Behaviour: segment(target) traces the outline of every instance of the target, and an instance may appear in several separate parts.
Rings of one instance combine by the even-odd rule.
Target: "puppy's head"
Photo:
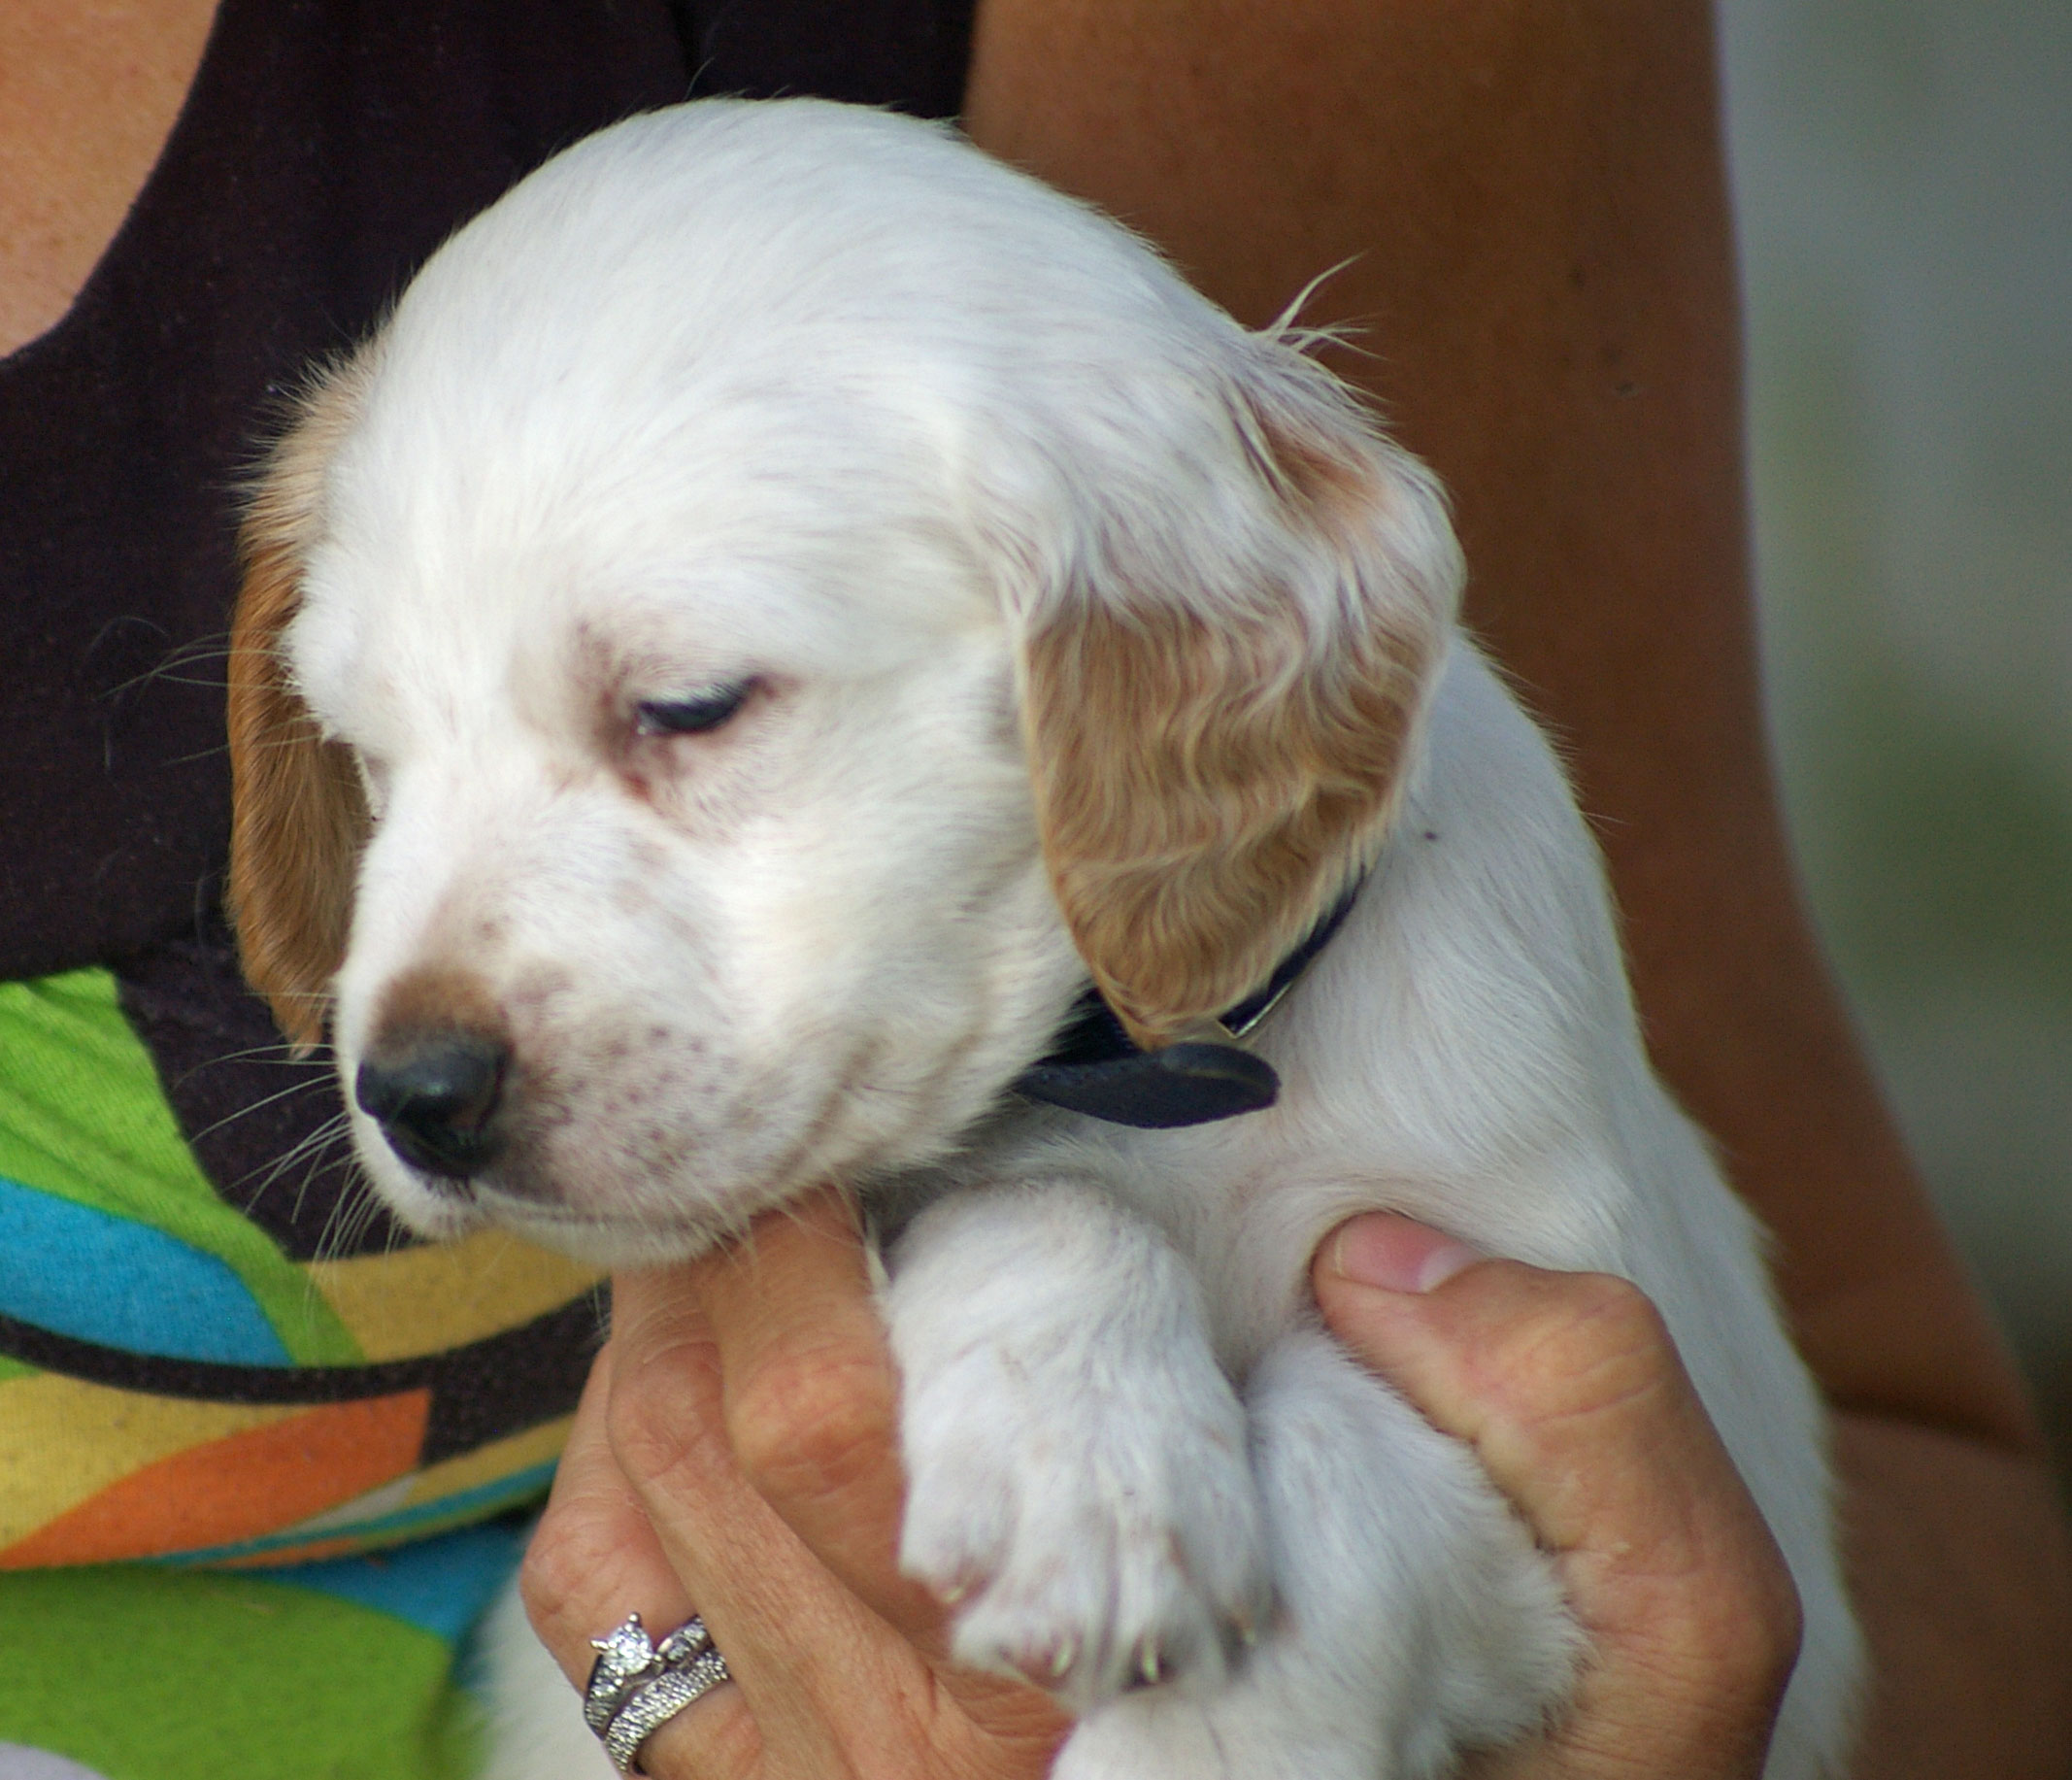
[[[953,1145],[1047,1044],[1089,973],[1142,1044],[1159,1046],[1254,990],[1378,850],[1402,789],[1457,598],[1458,559],[1435,487],[1297,350],[1230,323],[1121,230],[921,124],[806,102],[701,105],[622,124],[552,162],[441,250],[372,348],[316,387],[251,510],[232,688],[233,898],[249,972],[291,1036],[315,1043],[328,1021],[370,1172],[403,1214],[435,1232],[493,1215],[605,1260],[685,1254],[819,1180],[917,1165]]]

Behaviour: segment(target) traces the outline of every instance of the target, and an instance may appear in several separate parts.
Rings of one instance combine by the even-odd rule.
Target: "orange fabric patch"
[[[0,1569],[114,1562],[200,1549],[261,1536],[333,1508],[410,1472],[418,1462],[430,1404],[429,1391],[330,1405],[168,1456],[121,1479],[0,1553]]]

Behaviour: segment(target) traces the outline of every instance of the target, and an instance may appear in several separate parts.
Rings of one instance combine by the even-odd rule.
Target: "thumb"
[[[1355,1356],[1396,1385],[1434,1426],[1469,1443],[1558,1565],[1574,1611],[1593,1648],[1571,1726],[1596,1717],[1589,1737],[1671,1744],[1690,1737],[1708,1758],[1688,1772],[1738,1771],[1720,1763],[1733,1741],[1753,1739],[1754,1767],[1798,1651],[1798,1599],[1776,1543],[1690,1384],[1659,1312],[1632,1283],[1610,1275],[1559,1273],[1483,1257],[1457,1240],[1392,1214],[1367,1214],[1326,1237],[1312,1272],[1325,1323]]]
[[[1672,1476],[1688,1488],[1714,1488],[1726,1461],[1654,1305],[1629,1282],[1608,1275],[1556,1273],[1485,1257],[1455,1239],[1390,1213],[1354,1219],[1326,1242],[1315,1273],[1319,1301],[1336,1334],[1405,1392],[1434,1425],[1475,1445],[1491,1475],[1555,1553],[1597,1546],[1608,1528],[1665,1522],[1661,1486]]]

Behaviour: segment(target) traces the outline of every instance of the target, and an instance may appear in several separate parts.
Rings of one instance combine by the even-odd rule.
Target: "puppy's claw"
[[[1144,1684],[1156,1685],[1160,1678],[1160,1660],[1156,1645],[1149,1643],[1143,1648],[1139,1664],[1139,1673]]]
[[[1067,1675],[1076,1660],[1077,1652],[1076,1640],[1068,1638],[1059,1644],[1052,1660],[1051,1672],[1053,1679],[1061,1679]]]

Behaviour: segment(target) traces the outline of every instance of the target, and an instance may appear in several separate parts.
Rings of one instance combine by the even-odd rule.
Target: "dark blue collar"
[[[1054,1049],[1011,1083],[1016,1093],[1106,1122],[1143,1128],[1171,1128],[1216,1122],[1264,1108],[1274,1103],[1280,1085],[1275,1071],[1261,1058],[1232,1043],[1183,1041],[1150,1053],[1136,1046],[1096,988],[1089,987],[1073,1008]],[[1279,965],[1261,990],[1225,1012],[1218,1023],[1234,1037],[1242,1037],[1257,1024],[1334,936],[1357,896],[1363,877]]]

